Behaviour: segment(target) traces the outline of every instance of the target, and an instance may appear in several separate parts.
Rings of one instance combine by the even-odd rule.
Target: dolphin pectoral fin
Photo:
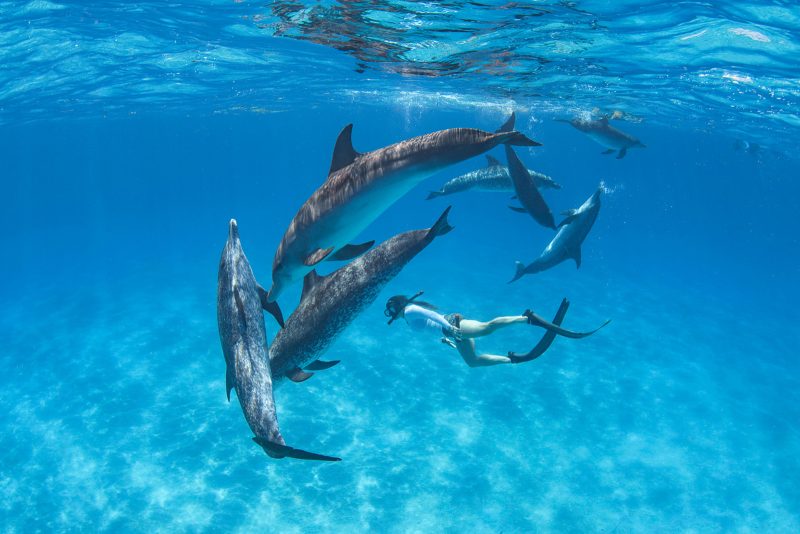
[[[618,157],[617,155],[616,159],[620,159],[624,158],[627,152],[627,148],[622,148],[619,152]]]
[[[287,377],[294,382],[299,383],[304,381],[310,378],[314,374],[312,373],[306,372],[299,368],[300,367],[296,367],[285,373]]]
[[[446,194],[441,191],[430,191],[427,197],[426,196],[426,200],[429,200]]]
[[[565,217],[559,224],[558,227],[559,228],[574,221],[577,216],[577,210],[573,209],[572,210],[568,210],[562,213]]]
[[[517,280],[526,274],[525,270],[525,266],[522,262],[518,261],[515,262],[515,267],[516,269],[514,278],[513,278],[508,282],[509,284]]]
[[[305,369],[309,371],[320,371],[328,369],[341,362],[340,360],[330,361],[324,361],[318,359],[305,366]]]
[[[608,155],[613,153],[617,151],[614,149],[608,149],[606,150],[601,152],[602,155]]]
[[[344,261],[353,259],[361,255],[374,245],[375,241],[373,240],[365,243],[355,245],[351,244],[346,245],[337,250],[334,254],[327,258],[327,261]]]
[[[565,329],[553,323],[549,322],[540,316],[527,310],[526,314],[531,325],[544,328],[559,335],[573,339],[578,339],[590,336],[608,324],[611,320],[608,320],[596,329],[586,332],[577,332]]]
[[[272,442],[260,437],[253,437],[253,441],[260,445],[270,457],[279,459],[287,457],[291,458],[307,460],[330,461],[341,461],[341,458],[323,455],[306,451],[288,446]]]
[[[226,368],[226,393],[228,402],[230,402],[230,393],[234,386],[235,381],[230,368]]]
[[[500,166],[502,165],[500,161],[495,158],[494,156],[486,154],[487,163],[487,167]]]
[[[518,197],[515,193],[515,195],[513,195],[509,198],[513,199],[511,200],[518,199]]]
[[[527,211],[525,208],[512,206],[508,206],[510,210],[520,213],[527,213]]]
[[[325,259],[334,249],[334,247],[331,247],[327,249],[318,249],[313,252],[304,260],[304,264],[310,267],[315,265],[319,263]]]
[[[576,264],[576,269],[579,269],[581,265],[581,249],[582,248],[578,247],[572,251],[571,256],[574,260]]]
[[[285,326],[282,312],[277,301],[269,302],[268,297],[268,292],[261,286],[257,284],[257,290],[260,300],[262,308],[273,316],[276,320],[281,328]]]
[[[347,124],[340,133],[335,144],[331,165],[329,171],[329,175],[351,164],[360,154],[353,148],[351,138],[353,124]]]
[[[515,122],[515,112],[512,111],[511,115],[506,121],[496,132],[497,133],[506,132],[510,132],[514,130]]]
[[[533,360],[545,353],[556,338],[556,333],[552,331],[548,330],[533,349],[526,354],[522,355],[518,355],[512,352],[508,354],[513,363],[520,363]],[[564,298],[551,324],[561,326],[569,306],[569,301]]]

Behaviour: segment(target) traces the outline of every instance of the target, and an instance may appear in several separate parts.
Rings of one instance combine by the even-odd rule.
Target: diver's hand
[[[457,341],[462,341],[463,338],[462,333],[460,329],[455,327],[452,327],[450,333],[453,338]]]
[[[441,338],[441,340],[442,343],[448,345],[453,348],[456,348],[456,344],[453,341],[446,337]]]

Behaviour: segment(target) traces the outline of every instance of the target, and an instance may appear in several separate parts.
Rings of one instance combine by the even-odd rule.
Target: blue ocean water
[[[36,1],[0,3],[0,241],[4,250],[0,283],[0,528],[6,532],[68,531],[491,532],[800,532],[800,400],[798,370],[800,160],[798,156],[800,11],[793,2],[424,2],[306,2],[80,3]],[[269,285],[273,253],[295,211],[326,178],[336,135],[351,122],[355,149],[366,151],[451,126],[496,130],[515,109],[518,128],[544,146],[517,149],[526,166],[552,176],[564,189],[543,192],[554,213],[579,206],[603,181],[608,192],[577,269],[571,261],[508,285],[516,260],[533,261],[553,234],[509,208],[507,194],[471,192],[425,201],[446,180],[484,165],[483,156],[452,166],[413,189],[364,231],[359,242],[430,226],[449,204],[453,232],[434,241],[399,274],[324,355],[343,362],[301,384],[285,383],[275,391],[282,432],[290,445],[343,457],[336,465],[272,459],[254,444],[236,398],[225,399],[225,368],[216,325],[216,274],[229,218],[237,218],[245,251],[261,284]],[[399,323],[388,326],[381,310],[388,296],[419,291],[443,310],[481,319],[533,310],[551,317],[563,296],[572,301],[564,325],[581,331],[612,318],[608,327],[584,340],[557,339],[545,356],[525,365],[469,369],[452,349]],[[560,119],[594,113],[625,112],[614,124],[646,143],[619,161]],[[477,341],[479,349],[501,354],[530,349],[540,334],[519,326]],[[299,284],[280,299],[287,315],[299,298]],[[266,317],[270,341],[277,326]]]

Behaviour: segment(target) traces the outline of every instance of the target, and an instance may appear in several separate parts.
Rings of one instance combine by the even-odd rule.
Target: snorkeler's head
[[[384,315],[390,318],[387,324],[390,324],[402,314],[406,306],[424,293],[421,291],[409,298],[404,295],[396,295],[391,297],[387,300]]]

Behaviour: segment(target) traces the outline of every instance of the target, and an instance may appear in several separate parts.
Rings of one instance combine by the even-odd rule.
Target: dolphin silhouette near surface
[[[629,148],[645,148],[646,146],[638,139],[610,125],[608,117],[604,117],[596,120],[582,119],[578,118],[570,120],[560,119],[556,119],[560,122],[570,123],[573,127],[582,132],[606,149],[602,154],[611,154],[617,152],[617,159],[621,159],[625,157]]]
[[[603,189],[602,184],[579,208],[567,211],[565,219],[559,224],[559,229],[557,233],[538,258],[526,266],[520,262],[516,262],[516,272],[514,278],[509,282],[513,282],[525,275],[540,272],[550,268],[570,258],[574,260],[578,269],[581,264],[581,246],[597,218],[601,204],[600,199]]]
[[[444,130],[413,138],[367,153],[359,153],[353,147],[351,140],[352,125],[348,125],[341,132],[336,142],[328,177],[303,205],[292,220],[275,253],[272,272],[272,284],[266,300],[273,304],[288,285],[301,279],[324,260],[348,260],[358,256],[370,248],[374,242],[351,244],[352,240],[384,211],[419,182],[450,165],[481,154],[499,145],[538,146],[539,143],[514,130],[491,133],[477,129],[459,128]]]
[[[314,453],[287,446],[281,434],[273,395],[273,384],[267,349],[267,340],[259,288],[241,245],[237,223],[232,219],[229,224],[229,235],[219,263],[217,298],[217,313],[219,333],[226,365],[226,392],[230,401],[230,390],[235,389],[246,420],[254,434],[253,440],[272,458],[289,457],[308,460],[339,461],[339,458]]]

